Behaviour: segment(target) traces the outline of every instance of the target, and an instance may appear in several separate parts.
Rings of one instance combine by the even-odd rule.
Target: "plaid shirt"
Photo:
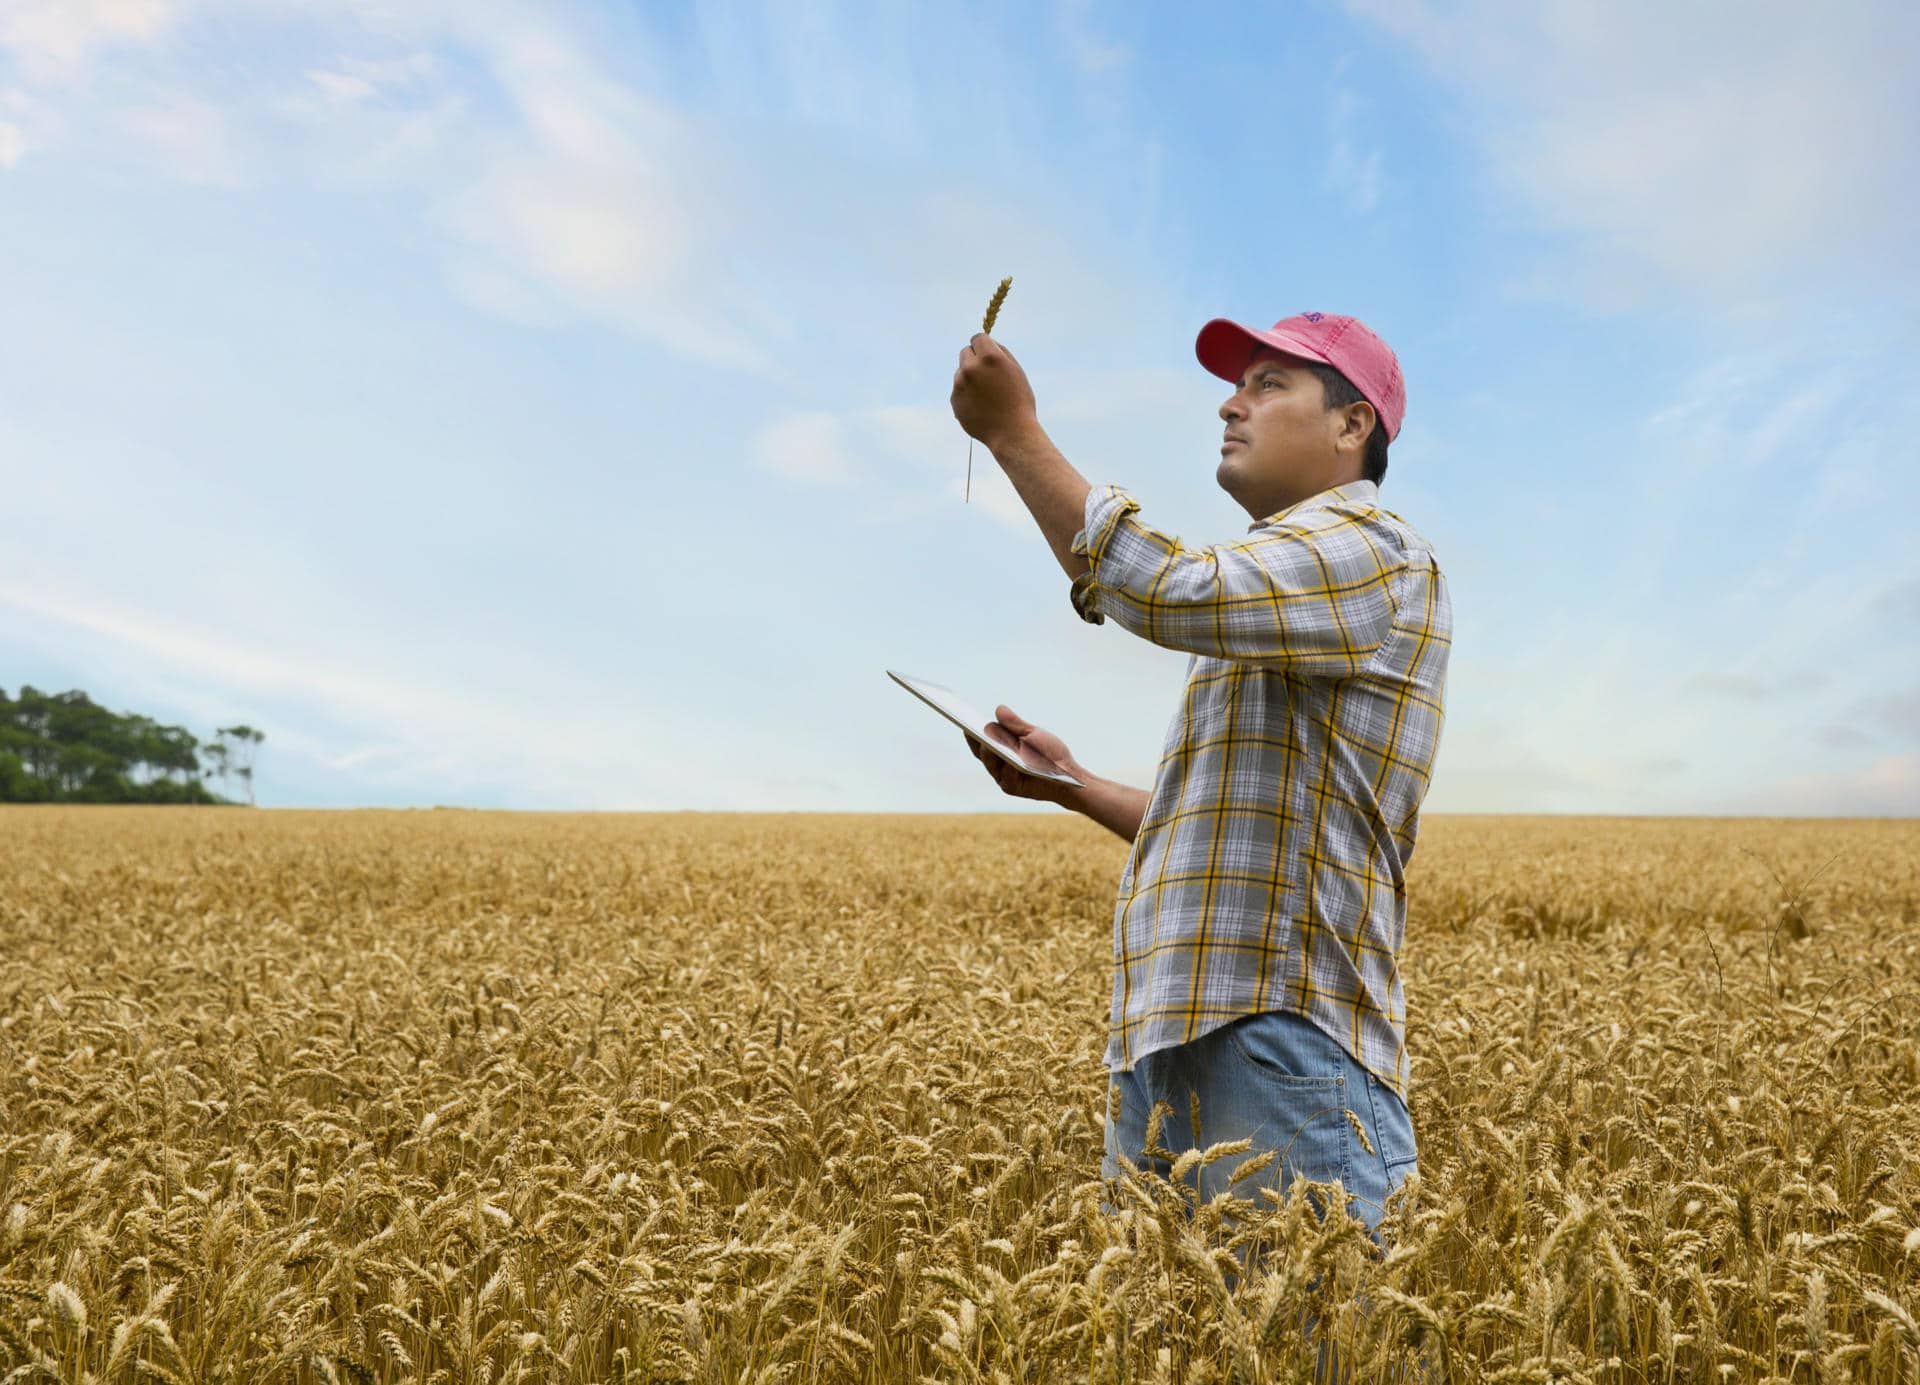
[[[1253,524],[1245,541],[1193,549],[1137,520],[1138,502],[1118,486],[1094,487],[1070,549],[1091,564],[1071,585],[1072,605],[1091,624],[1108,618],[1157,645],[1192,654],[1183,700],[1170,725],[1149,802],[1120,881],[1114,921],[1115,972],[1106,1063],[1124,1071],[1147,1053],[1191,1040],[1246,1014],[1276,1009],[1305,1015],[1404,1099],[1408,1095],[1404,989],[1397,959],[1408,911],[1404,878],[1440,735],[1452,622],[1447,586],[1428,542],[1395,514],[1378,508],[1376,484],[1363,479],[1322,492]]]

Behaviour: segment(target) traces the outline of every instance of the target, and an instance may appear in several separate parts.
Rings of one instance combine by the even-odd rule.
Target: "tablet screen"
[[[1035,776],[1078,786],[1083,782],[1037,757],[1025,759],[1019,751],[1006,748],[986,734],[986,728],[996,721],[993,715],[983,713],[942,685],[887,669],[888,676],[929,706],[965,731],[972,739],[981,743],[1025,773]]]

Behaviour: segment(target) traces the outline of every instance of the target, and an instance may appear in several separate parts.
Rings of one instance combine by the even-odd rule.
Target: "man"
[[[1166,1160],[1143,1158],[1147,1117],[1157,1101],[1170,1105],[1159,1140],[1171,1153],[1242,1138],[1281,1157],[1233,1191],[1251,1199],[1260,1183],[1283,1192],[1294,1177],[1341,1182],[1371,1230],[1386,1198],[1414,1169],[1418,1152],[1406,1102],[1405,999],[1398,961],[1407,911],[1405,876],[1441,730],[1452,617],[1446,584],[1428,541],[1376,500],[1405,407],[1400,364],[1387,344],[1355,318],[1314,312],[1283,319],[1266,332],[1216,318],[1195,341],[1200,364],[1235,387],[1218,412],[1226,424],[1216,481],[1253,519],[1246,540],[1191,549],[1140,520],[1138,503],[1119,486],[1091,487],[1047,438],[1024,370],[1000,342],[979,333],[960,354],[951,403],[964,430],[989,448],[1036,519],[1066,574],[1075,611],[1192,656],[1151,792],[1091,775],[1060,740],[1001,705],[990,733],[1024,757],[1069,770],[1083,788],[1027,775],[967,742],[1005,792],[1078,810],[1133,843],[1114,908],[1115,965],[1107,1061],[1112,1077],[1103,1176],[1120,1176],[1119,1156],[1171,1173]],[[1240,1155],[1192,1172],[1203,1202],[1223,1189]],[[1196,1096],[1201,1129],[1188,1128]]]

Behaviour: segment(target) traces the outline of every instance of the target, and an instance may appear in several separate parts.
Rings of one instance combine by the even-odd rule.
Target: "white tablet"
[[[1070,774],[1056,768],[1035,754],[1030,761],[1020,751],[1007,748],[985,734],[986,728],[997,720],[993,715],[981,713],[944,686],[887,669],[888,676],[919,699],[962,729],[972,739],[984,745],[1020,770],[1033,776],[1079,786],[1082,782]]]

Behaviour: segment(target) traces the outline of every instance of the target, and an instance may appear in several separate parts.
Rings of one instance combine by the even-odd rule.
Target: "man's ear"
[[[1372,405],[1363,400],[1346,406],[1338,439],[1342,446],[1350,442],[1357,447],[1364,447],[1369,436],[1369,424],[1376,428],[1381,426]]]

